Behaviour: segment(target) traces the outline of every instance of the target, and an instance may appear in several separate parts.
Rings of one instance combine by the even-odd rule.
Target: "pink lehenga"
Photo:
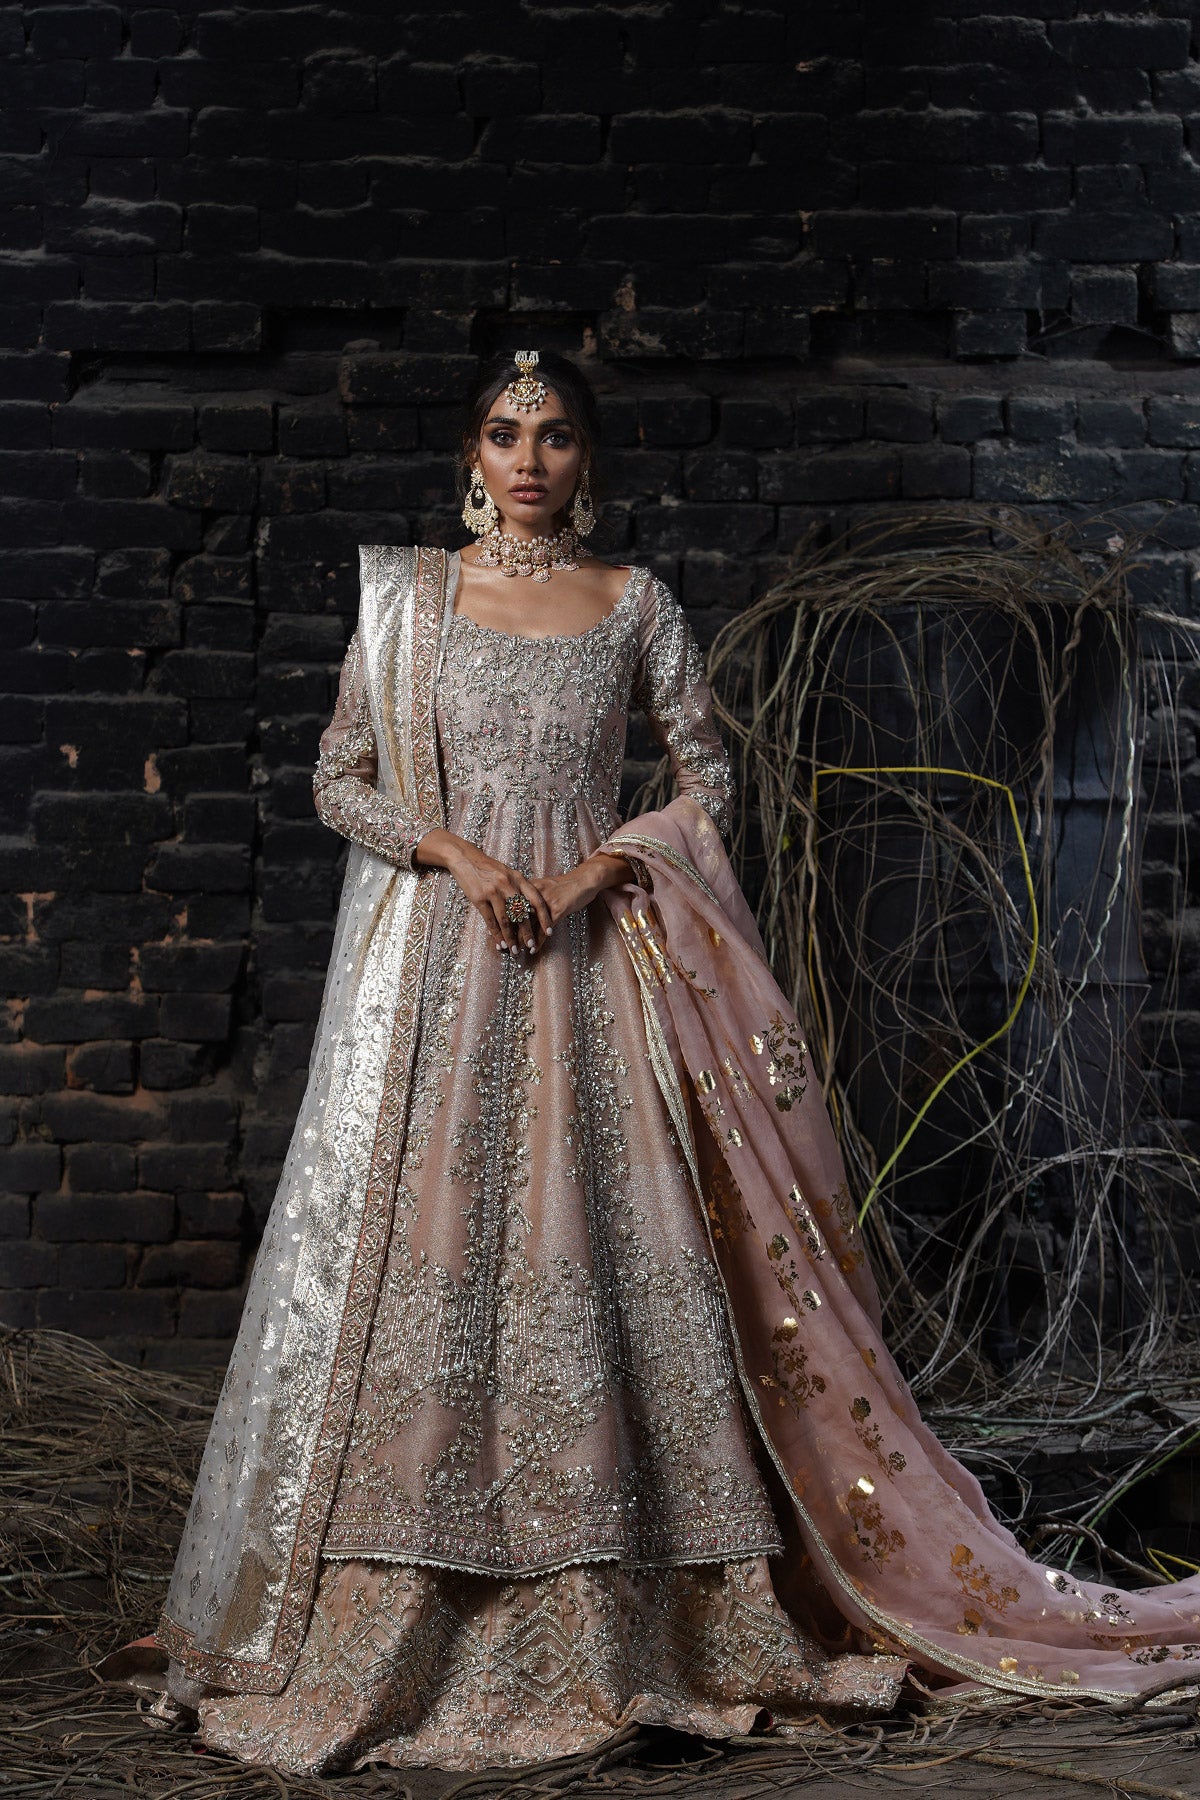
[[[614,610],[586,633],[535,639],[493,631],[454,611],[459,559],[436,550],[363,546],[361,611],[316,775],[318,810],[353,842],[308,1087],[266,1230],[156,1638],[114,1653],[100,1672],[158,1690],[163,1717],[192,1716],[208,1746],[292,1772],[335,1773],[377,1762],[465,1768],[536,1761],[593,1747],[633,1720],[715,1735],[891,1709],[909,1668],[948,1693],[1127,1695],[1200,1656],[1200,1582],[1134,1593],[1109,1590],[1032,1562],[989,1511],[978,1484],[926,1428],[886,1347],[835,1138],[795,1015],[774,981],[722,845],[733,791],[694,637],[669,587],[635,567]],[[482,921],[446,872],[412,868],[412,844],[439,823],[533,876],[568,868],[602,844],[625,851],[637,878],[565,921],[533,959],[497,954]],[[617,798],[630,705],[642,707],[673,765],[679,796],[661,811],[619,824]]]

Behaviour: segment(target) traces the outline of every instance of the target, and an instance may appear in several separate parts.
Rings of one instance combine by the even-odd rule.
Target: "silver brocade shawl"
[[[317,1577],[319,1550],[342,1458],[385,1257],[407,1117],[416,1020],[432,912],[434,872],[401,869],[351,844],[306,1089],[246,1295],[239,1331],[211,1427],[156,1639],[191,1679],[234,1691],[279,1692],[303,1641]],[[379,560],[372,546],[360,546],[360,631],[378,752],[378,785],[411,815],[435,825],[443,822],[433,697],[448,610],[446,552],[422,546]]]

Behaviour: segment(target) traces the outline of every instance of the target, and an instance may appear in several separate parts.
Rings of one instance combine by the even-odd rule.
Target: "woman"
[[[192,1717],[209,1746],[295,1772],[337,1772],[376,1761],[466,1767],[534,1761],[594,1746],[633,1718],[713,1734],[891,1708],[909,1669],[944,1694],[1127,1696],[1200,1657],[1200,1584],[1120,1594],[1032,1563],[989,1511],[977,1482],[931,1436],[879,1335],[879,1300],[860,1248],[839,1152],[794,1013],[775,983],[721,843],[733,792],[695,639],[671,590],[648,571],[583,556],[597,428],[591,389],[569,360],[531,352],[487,364],[468,402],[465,520],[477,541],[460,552],[363,545],[360,612],[314,781],[318,811],[352,843],[308,1087],[256,1265],[156,1640],[160,1716]],[[642,707],[674,770],[679,796],[660,811],[620,824],[617,799],[629,707]]]

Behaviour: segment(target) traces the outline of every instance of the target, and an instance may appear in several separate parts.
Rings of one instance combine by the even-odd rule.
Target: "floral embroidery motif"
[[[819,1228],[808,1207],[799,1186],[794,1184],[783,1200],[784,1208],[795,1229],[803,1239],[806,1254],[814,1261],[824,1260],[825,1249]]]
[[[893,1556],[905,1547],[906,1539],[898,1529],[889,1529],[885,1526],[881,1504],[862,1488],[872,1485],[866,1483],[851,1488],[845,1497],[845,1504],[854,1529],[855,1539],[868,1559],[880,1567]]]
[[[1009,1584],[998,1584],[990,1572],[975,1562],[974,1554],[968,1546],[960,1543],[955,1546],[950,1557],[951,1568],[967,1598],[977,1601],[1002,1617],[1009,1605],[1020,1599],[1020,1591]],[[972,1632],[978,1629],[981,1617],[975,1609],[968,1608],[964,1614],[964,1623]]]
[[[733,780],[729,759],[713,721],[711,691],[704,675],[702,654],[682,607],[667,585],[653,577],[649,595],[653,610],[646,623],[651,633],[640,664],[634,688],[634,701],[646,711],[654,735],[667,755],[680,792],[689,794],[705,808],[722,834],[728,834],[732,821]]]
[[[759,1378],[760,1385],[769,1392],[776,1392],[779,1405],[788,1405],[799,1415],[815,1393],[823,1393],[826,1388],[825,1377],[808,1371],[808,1351],[799,1334],[798,1314],[814,1311],[821,1302],[810,1289],[801,1290],[799,1272],[795,1263],[789,1256],[791,1246],[785,1235],[777,1234],[766,1247],[768,1255],[776,1266],[776,1274],[792,1310],[772,1332],[773,1375],[762,1374]]]
[[[1130,1653],[1130,1660],[1144,1666],[1151,1666],[1170,1661],[1200,1661],[1200,1643],[1186,1643],[1177,1645],[1160,1644],[1150,1645]]]
[[[776,1012],[761,1032],[753,1034],[750,1041],[755,1054],[767,1056],[767,1077],[772,1088],[777,1089],[774,1099],[777,1110],[787,1111],[802,1098],[807,1086],[805,1057],[807,1046],[801,1036],[780,1012]]]
[[[877,1424],[867,1424],[872,1410],[869,1401],[864,1397],[857,1397],[851,1405],[850,1411],[859,1439],[870,1452],[883,1472],[891,1478],[903,1471],[906,1466],[906,1459],[900,1451],[883,1452],[881,1431]]]
[[[733,1244],[752,1223],[742,1195],[723,1159],[715,1159],[705,1182],[704,1203],[715,1241]]]

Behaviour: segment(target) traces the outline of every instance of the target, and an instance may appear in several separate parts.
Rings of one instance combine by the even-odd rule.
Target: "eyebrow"
[[[538,421],[539,429],[543,429],[553,426],[570,426],[571,421],[564,416],[560,416]],[[497,424],[518,427],[518,421],[508,416],[502,415],[490,415],[485,422],[485,425]]]

